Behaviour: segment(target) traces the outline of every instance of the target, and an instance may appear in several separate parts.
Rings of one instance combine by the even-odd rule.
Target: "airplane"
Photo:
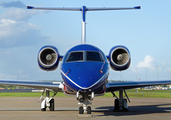
[[[47,71],[51,71],[56,70],[60,61],[62,61],[60,69],[61,74],[63,81],[61,82],[43,82],[19,80],[0,80],[0,84],[7,85],[11,85],[28,87],[40,89],[44,89],[41,98],[40,96],[41,106],[41,110],[45,112],[48,107],[50,111],[54,111],[55,106],[54,105],[54,97],[58,92],[62,92],[67,95],[71,95],[75,96],[78,101],[80,106],[79,109],[79,114],[91,114],[91,108],[90,106],[95,96],[102,96],[107,92],[111,92],[116,99],[114,101],[114,111],[123,110],[128,111],[127,101],[130,101],[128,96],[125,90],[135,88],[155,85],[159,85],[170,84],[171,80],[149,81],[140,81],[118,82],[119,83],[113,82],[108,82],[109,70],[110,66],[114,71],[122,71],[128,69],[131,63],[131,57],[129,49],[123,45],[119,45],[115,46],[109,51],[109,55],[105,55],[100,49],[92,45],[86,44],[86,12],[92,11],[109,10],[123,10],[136,9],[140,9],[140,6],[133,7],[117,8],[108,8],[104,7],[100,8],[91,8],[84,6],[76,8],[64,8],[66,7],[58,8],[53,8],[39,7],[27,6],[28,9],[49,10],[53,10],[76,11],[82,11],[82,37],[81,44],[75,46],[68,50],[64,56],[60,55],[58,50],[56,47],[49,45],[43,46],[38,53],[38,66],[43,70]],[[119,91],[119,97],[115,96],[115,91]],[[54,96],[50,96],[50,92],[54,92]],[[122,95],[125,94],[126,98]],[[46,94],[44,98],[44,93]]]

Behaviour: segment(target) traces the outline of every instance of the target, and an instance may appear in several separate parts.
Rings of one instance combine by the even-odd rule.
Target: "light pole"
[[[167,69],[167,79],[169,79],[169,69]]]
[[[137,67],[136,69],[136,81],[137,79]]]
[[[147,79],[147,67],[146,69],[146,81]]]
[[[19,69],[17,72],[17,81],[18,79],[19,73]]]
[[[159,75],[158,70],[159,66],[155,66],[157,67],[157,81],[158,79],[158,73]]]

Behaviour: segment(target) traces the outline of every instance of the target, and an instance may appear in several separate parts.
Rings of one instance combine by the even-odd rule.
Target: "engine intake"
[[[55,70],[58,66],[59,62],[59,54],[58,49],[52,46],[45,46],[41,48],[38,55],[38,63],[40,68],[44,70],[49,71]]]
[[[109,53],[109,61],[112,69],[117,71],[126,70],[128,68],[129,68],[131,60],[130,53],[128,49],[124,46],[116,46],[112,48]]]

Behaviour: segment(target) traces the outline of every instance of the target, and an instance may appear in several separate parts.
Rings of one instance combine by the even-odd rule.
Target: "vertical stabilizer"
[[[49,10],[57,10],[72,11],[81,11],[82,13],[82,36],[81,43],[84,44],[86,43],[86,11],[94,11],[109,10],[121,10],[136,9],[141,9],[141,8],[140,6],[132,7],[119,8],[115,8],[111,7],[111,8],[106,7],[98,8],[87,8],[86,6],[82,6],[80,9],[80,7],[76,8],[64,8],[66,7],[58,8],[51,8],[39,7],[27,6],[27,9],[34,9]]]

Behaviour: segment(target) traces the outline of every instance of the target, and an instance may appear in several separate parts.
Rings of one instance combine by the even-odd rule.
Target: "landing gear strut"
[[[129,111],[128,108],[127,104],[127,100],[128,99],[129,103],[130,101],[125,91],[126,90],[119,90],[119,99],[114,93],[113,91],[112,94],[118,99],[115,99],[114,104],[115,106],[113,111],[125,111],[125,112]],[[126,99],[123,98],[123,91],[125,93],[126,97],[128,98],[127,99]],[[121,108],[121,109],[120,110],[120,108]]]
[[[79,114],[85,114],[83,113],[91,114],[91,107],[87,105],[92,104],[91,101],[93,100],[94,96],[94,92],[91,93],[91,97],[89,94],[89,93],[80,94],[80,95],[79,97],[79,92],[77,92],[77,100],[80,102],[77,104],[81,105],[79,108]]]
[[[46,109],[48,106],[50,111],[54,111],[54,108],[55,106],[53,97],[58,93],[56,91],[52,97],[50,97],[50,91],[48,90],[44,90],[42,94],[42,96],[41,96],[39,101],[41,101],[41,111],[46,111]],[[44,92],[46,92],[46,97],[43,96]]]

